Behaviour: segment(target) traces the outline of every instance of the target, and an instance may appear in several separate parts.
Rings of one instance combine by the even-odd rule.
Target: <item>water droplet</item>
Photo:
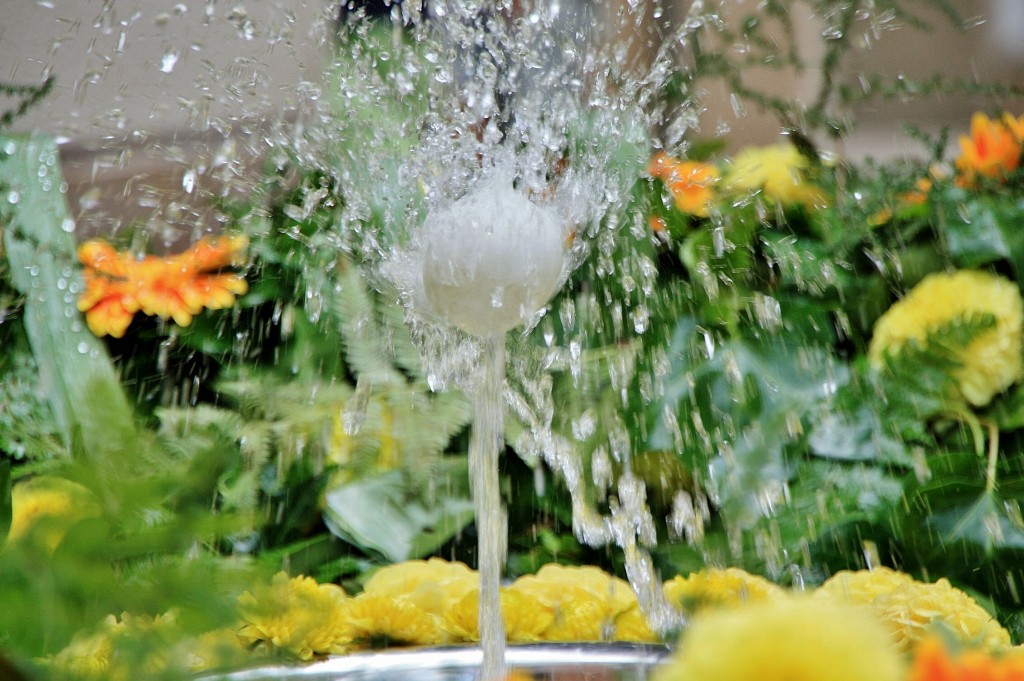
[[[83,355],[88,353],[90,348],[88,343],[82,341],[77,344],[77,349],[78,353]]]
[[[10,190],[7,195],[7,202],[11,204],[17,204],[20,200],[20,193],[16,190]]]
[[[171,73],[175,68],[179,58],[179,53],[176,49],[170,48],[164,52],[161,62],[160,71],[164,73]]]

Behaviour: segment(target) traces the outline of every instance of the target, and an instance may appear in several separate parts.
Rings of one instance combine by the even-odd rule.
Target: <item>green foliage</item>
[[[49,76],[40,85],[26,85],[7,82],[0,82],[0,99],[14,99],[16,103],[13,107],[5,108],[0,116],[0,132],[12,125],[17,120],[27,114],[30,109],[44,100],[50,93],[55,83],[55,77]]]

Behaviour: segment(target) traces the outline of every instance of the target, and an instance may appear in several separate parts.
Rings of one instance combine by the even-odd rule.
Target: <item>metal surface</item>
[[[202,677],[201,681],[477,681],[482,656],[480,647],[453,647],[386,651],[338,656],[306,664],[268,666]],[[547,681],[644,681],[669,651],[668,647],[621,644],[538,644],[511,646],[506,650],[506,662],[510,670],[526,673],[528,678]]]

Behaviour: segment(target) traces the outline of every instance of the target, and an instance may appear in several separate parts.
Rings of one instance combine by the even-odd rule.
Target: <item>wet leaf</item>
[[[936,531],[940,541],[948,544],[965,543],[980,549],[984,555],[991,556],[997,551],[1004,549],[1024,549],[1024,528],[1019,513],[1015,512],[996,491],[986,491],[972,503],[964,506],[959,506],[937,513],[930,518],[927,524]]]
[[[893,438],[877,410],[865,405],[853,412],[839,411],[826,411],[812,428],[808,441],[812,452],[818,456],[845,461],[883,461],[908,466],[913,463],[905,443]]]
[[[1007,260],[1018,277],[1024,274],[1024,232],[1019,228],[1024,220],[1024,203],[1003,198],[986,198],[969,196],[956,206],[954,214],[949,214],[940,222],[949,250],[961,267],[976,267],[1000,260]]]
[[[9,461],[0,461],[0,545],[1,547],[8,534],[11,525],[12,517],[12,494],[11,465]]]
[[[389,561],[396,562],[425,556],[444,543],[471,522],[474,514],[472,502],[467,498],[452,494],[436,500],[435,504],[429,505],[412,497],[400,473],[393,471],[352,481],[327,490],[324,497],[324,518],[331,532],[349,542],[379,554]]]

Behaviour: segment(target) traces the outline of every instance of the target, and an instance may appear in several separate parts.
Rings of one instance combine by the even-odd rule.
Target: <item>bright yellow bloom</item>
[[[39,661],[42,665],[55,671],[60,678],[67,677],[100,681],[133,681],[140,678],[183,678],[194,659],[193,653],[201,648],[198,638],[185,635],[174,611],[152,617],[122,613],[120,620],[112,615],[108,616],[96,630],[77,634],[68,646],[56,654]],[[239,661],[241,650],[236,640],[234,644],[235,656],[218,658],[217,662]]]
[[[1007,649],[1010,644],[1009,634],[992,616],[966,593],[954,587],[944,578],[932,583],[919,582],[907,575],[885,568],[869,570],[839,572],[823,584],[815,593],[816,598],[864,606],[887,627],[894,644],[903,650],[910,650],[919,642],[932,635],[937,625],[956,636],[964,644],[990,650]]]
[[[707,217],[714,198],[714,188],[720,178],[720,173],[714,165],[695,161],[682,161],[674,159],[663,152],[658,152],[651,160],[648,166],[648,170],[651,176],[661,180],[670,191],[677,209],[685,213],[701,217]]]
[[[887,643],[885,632],[877,621],[849,606],[806,598],[790,597],[749,604],[745,607],[708,609],[695,616],[683,634],[673,658],[653,674],[654,681],[876,681],[903,681],[903,665],[900,656]]]
[[[68,645],[56,654],[40,662],[47,666],[76,678],[95,679],[108,678],[113,656],[112,633],[123,626],[114,615],[109,615],[97,631],[76,634]]]
[[[16,483],[12,490],[12,516],[7,541],[15,542],[31,536],[43,546],[54,550],[74,524],[88,517],[94,517],[100,514],[99,506],[89,490],[80,484],[62,478],[42,476]]]
[[[543,633],[553,624],[554,616],[551,608],[547,608],[531,595],[509,589],[502,589],[499,598],[504,623],[506,638],[510,643],[530,643],[543,640]],[[468,593],[445,614],[444,626],[453,641],[475,642],[479,640],[479,591],[475,590]]]
[[[827,199],[822,189],[807,181],[806,174],[810,167],[808,160],[793,144],[776,144],[760,147],[749,147],[739,152],[726,169],[723,181],[725,192],[741,194],[749,194],[760,192],[769,199],[785,205],[801,205],[809,209],[819,208],[828,204]]]
[[[507,590],[530,595],[550,612],[553,618],[551,627],[544,631],[543,639],[553,641],[605,641],[614,639],[616,618],[638,605],[635,594],[627,582],[592,566],[567,566],[549,564],[544,566],[534,575],[525,575],[517,579]]]
[[[887,353],[897,353],[908,343],[923,344],[931,334],[939,333],[958,323],[966,322],[978,315],[992,315],[995,319],[995,326],[978,334],[956,357],[962,365],[953,373],[961,392],[968,402],[976,406],[985,406],[997,394],[1019,380],[1024,374],[1022,351],[1024,347],[1024,305],[1019,288],[1015,283],[999,276],[981,271],[964,270],[953,273],[938,273],[927,276],[900,301],[896,303],[876,322],[868,353],[870,361],[876,368],[882,366]]]
[[[658,643],[662,641],[661,637],[652,629],[646,617],[638,605],[618,615],[614,621],[614,633],[611,640],[638,643]]]
[[[447,636],[437,615],[425,611],[409,600],[364,592],[348,600],[343,611],[347,637],[355,647],[364,648],[417,645],[434,645],[447,642]]]
[[[980,112],[974,114],[971,120],[970,135],[961,135],[959,139],[961,154],[956,160],[956,166],[964,182],[970,185],[978,176],[994,179],[1001,179],[1018,168],[1022,149],[1020,132],[1021,122],[1011,117],[1006,117],[1002,120],[992,120]]]
[[[449,562],[437,557],[426,560],[411,560],[383,567],[376,571],[364,585],[364,594],[407,600],[425,612],[441,616],[454,604],[460,601],[465,595],[479,587],[479,575],[462,562]]]
[[[140,311],[147,315],[174,320],[179,326],[188,326],[194,317],[204,309],[223,309],[233,305],[235,298],[247,292],[248,286],[244,278],[236,273],[219,273],[220,269],[241,264],[248,240],[239,236],[225,236],[215,240],[203,238],[187,251],[170,257],[148,256],[140,260],[118,251],[104,241],[96,240],[83,243],[78,250],[79,259],[85,267],[84,276],[85,288],[78,302],[78,309],[84,313],[90,330],[97,336],[123,337],[135,314]]]
[[[260,585],[251,592],[246,592],[239,597],[239,604],[244,626],[237,632],[243,640],[286,651],[304,660],[310,659],[315,655],[346,652],[352,640],[351,628],[348,624],[346,607],[347,597],[343,589],[335,584],[318,584],[313,578],[302,576],[290,579],[286,573],[278,572],[269,585]]]
[[[707,607],[733,606],[745,603],[762,601],[783,596],[786,592],[780,587],[761,577],[736,568],[709,568],[685,576],[679,575],[665,582],[663,589],[668,600],[674,607],[687,614],[693,614]]]

